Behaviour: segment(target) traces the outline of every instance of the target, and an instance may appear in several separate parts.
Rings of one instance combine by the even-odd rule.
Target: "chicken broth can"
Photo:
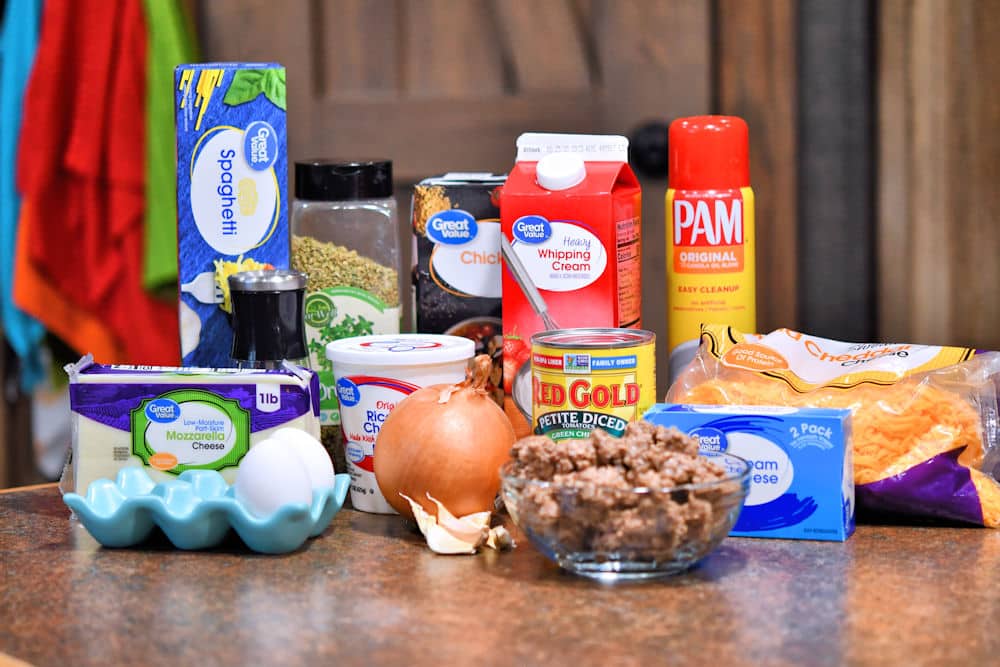
[[[599,428],[615,436],[621,436],[628,422],[639,419],[656,400],[654,345],[656,335],[646,330],[615,328],[582,328],[545,331],[531,336],[532,426],[534,434],[545,435],[556,441],[584,438],[593,430]]]

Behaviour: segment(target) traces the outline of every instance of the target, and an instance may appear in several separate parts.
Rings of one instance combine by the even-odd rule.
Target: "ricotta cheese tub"
[[[90,354],[76,363],[65,366],[70,380],[70,398],[73,435],[71,452],[60,486],[63,492],[74,491],[82,496],[91,482],[102,477],[114,480],[123,467],[143,467],[155,483],[172,479],[187,469],[216,470],[232,485],[240,462],[249,449],[283,427],[296,427],[319,438],[319,390],[317,377],[312,371],[286,362],[281,370],[181,368],[144,366],[111,366],[94,363]]]
[[[330,342],[326,348],[327,359],[331,359],[340,408],[346,458],[352,482],[350,487],[351,501],[354,508],[365,512],[396,514],[382,495],[374,475],[374,449],[379,430],[392,409],[410,393],[425,386],[456,383],[464,380],[470,360],[474,357],[475,344],[471,339],[448,335],[418,334],[398,334],[353,337]]]

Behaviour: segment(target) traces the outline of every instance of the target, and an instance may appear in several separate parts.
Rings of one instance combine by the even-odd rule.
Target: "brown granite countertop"
[[[55,487],[0,494],[0,652],[39,665],[135,664],[152,665],[446,664],[450,665],[591,664],[824,665],[997,664],[1000,649],[1000,532],[980,529],[861,526],[847,544],[730,538],[695,570],[669,579],[629,585],[606,585],[564,574],[522,539],[515,552],[446,557],[433,555],[401,519],[343,510],[325,534],[288,556],[253,556],[237,541],[210,552],[177,552],[163,538],[140,549],[104,550],[78,525],[72,524]]]

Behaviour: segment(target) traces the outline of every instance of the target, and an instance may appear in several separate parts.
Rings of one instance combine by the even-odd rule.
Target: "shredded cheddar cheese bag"
[[[1000,352],[976,353],[975,349],[898,344],[859,344],[839,342],[781,329],[766,335],[745,334],[723,325],[703,325],[700,350],[668,390],[667,401],[674,403],[852,408],[854,473],[858,508],[1000,527],[1000,486],[994,476],[999,470],[997,385],[1000,381]]]

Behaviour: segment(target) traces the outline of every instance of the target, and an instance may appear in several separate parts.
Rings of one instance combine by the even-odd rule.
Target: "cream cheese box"
[[[844,541],[853,533],[855,525],[855,503],[850,410],[777,406],[724,406],[657,404],[644,414],[644,419],[653,424],[671,427],[699,440],[701,455],[710,457],[723,452],[741,457],[750,465],[750,491],[731,536]]]
[[[186,470],[217,470],[229,484],[234,483],[238,465],[249,449],[283,427],[296,427],[319,438],[319,380],[313,371],[287,363],[279,370],[183,368],[140,366],[111,366],[96,364],[90,355],[66,367],[70,382],[70,398],[73,435],[70,456],[59,488],[84,495],[90,482],[102,478],[114,480],[123,467],[143,467],[155,483],[173,479]]]

